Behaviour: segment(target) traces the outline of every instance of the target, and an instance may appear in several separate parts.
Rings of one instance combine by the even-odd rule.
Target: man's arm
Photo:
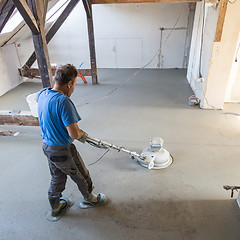
[[[85,135],[85,132],[80,129],[77,124],[78,123],[73,123],[71,124],[67,126],[66,126],[69,136],[74,139],[79,139]]]

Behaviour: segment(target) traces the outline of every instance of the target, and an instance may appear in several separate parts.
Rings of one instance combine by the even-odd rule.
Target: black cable
[[[106,152],[96,161],[88,165],[89,166],[91,166],[95,164],[101,160],[110,150],[110,148],[108,148]]]

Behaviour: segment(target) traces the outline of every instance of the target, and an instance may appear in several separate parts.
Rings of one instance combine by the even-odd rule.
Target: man
[[[72,142],[76,139],[84,143],[86,142],[87,135],[83,130],[79,129],[77,122],[81,119],[73,103],[69,98],[72,94],[76,85],[78,72],[73,65],[67,64],[58,68],[55,75],[55,82],[53,88],[45,88],[39,91],[36,95],[36,99],[38,102],[38,110],[39,122],[41,129],[41,134],[43,138],[43,153],[47,156],[50,172],[52,177],[48,194],[49,202],[52,208],[48,216],[48,220],[55,221],[59,219],[63,213],[67,211],[71,207],[72,203],[67,199],[62,197],[62,193],[64,190],[68,174],[77,185],[84,198],[83,204],[95,205],[96,204],[104,201],[104,195],[99,194],[98,196],[92,193],[93,188],[91,178],[89,172],[85,166],[82,159],[75,146]]]

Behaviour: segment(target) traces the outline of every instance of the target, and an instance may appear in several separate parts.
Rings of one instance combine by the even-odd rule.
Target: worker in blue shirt
[[[51,177],[50,187],[48,193],[49,202],[51,206],[51,210],[48,214],[48,220],[53,221],[58,220],[71,206],[73,203],[66,198],[62,198],[62,193],[64,190],[68,174],[75,183],[76,183],[83,196],[83,203],[92,206],[103,201],[101,194],[96,195],[92,193],[93,187],[92,181],[89,173],[81,157],[73,143],[74,139],[77,139],[83,143],[87,140],[87,134],[79,128],[77,122],[81,119],[73,103],[70,99],[76,85],[78,72],[74,66],[69,63],[58,68],[55,75],[55,82],[53,88],[45,88],[39,91],[36,95],[36,99],[38,103],[38,112],[39,122],[41,129],[41,133],[43,140],[43,153],[47,156]]]

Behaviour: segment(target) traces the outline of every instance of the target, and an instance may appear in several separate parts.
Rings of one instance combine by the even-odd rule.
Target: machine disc
[[[151,169],[161,169],[166,168],[172,164],[173,160],[172,156],[170,154],[166,149],[162,148],[161,147],[160,151],[154,152],[150,149],[152,148],[148,148],[144,150],[143,151],[141,155],[146,157],[145,160],[138,159],[139,163],[144,167]]]

